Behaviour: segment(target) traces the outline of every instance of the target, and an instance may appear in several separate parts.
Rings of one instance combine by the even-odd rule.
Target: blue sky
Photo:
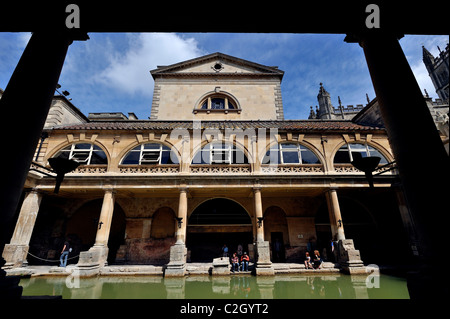
[[[309,114],[310,106],[316,106],[320,81],[330,94],[333,105],[337,106],[339,95],[343,105],[367,104],[366,92],[371,100],[375,95],[362,48],[357,44],[351,44],[343,42],[345,35],[325,34],[277,34],[207,33],[106,33],[89,33],[90,40],[83,42],[75,42],[70,46],[59,82],[62,86],[61,90],[69,90],[72,101],[84,114],[99,112],[133,112],[141,119],[148,119],[150,114],[154,83],[149,71],[155,69],[157,65],[168,65],[215,52],[220,52],[268,66],[277,66],[285,72],[281,87],[285,115],[285,119],[306,119]],[[431,97],[438,97],[422,61],[422,44],[434,55],[438,54],[437,45],[443,50],[449,41],[449,36],[428,36],[410,35],[401,39],[400,43],[411,67],[422,90],[426,89]],[[30,33],[0,33],[0,87],[4,90],[30,36]]]

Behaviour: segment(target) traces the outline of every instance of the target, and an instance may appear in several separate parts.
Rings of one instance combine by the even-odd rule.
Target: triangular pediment
[[[167,66],[158,66],[158,68],[150,71],[153,77],[165,75],[166,76],[200,75],[208,76],[212,75],[217,76],[243,75],[250,76],[254,75],[258,76],[276,76],[283,77],[284,72],[275,67],[271,67],[263,65],[217,52],[215,53],[174,64]]]

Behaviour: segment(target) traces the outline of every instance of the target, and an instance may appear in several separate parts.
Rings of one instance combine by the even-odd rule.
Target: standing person
[[[228,257],[228,248],[225,243],[224,246],[222,248],[222,253],[223,257]]]
[[[239,259],[236,253],[234,253],[231,261],[232,263],[232,272],[236,272],[235,271],[236,268],[239,273]]]
[[[241,258],[242,271],[248,271],[249,257],[245,251],[243,255]]]
[[[66,267],[67,263],[68,255],[71,250],[70,245],[68,240],[67,239],[64,243],[63,250],[62,248],[60,259],[60,267]]]

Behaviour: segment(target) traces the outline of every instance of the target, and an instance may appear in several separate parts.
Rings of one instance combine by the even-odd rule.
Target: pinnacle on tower
[[[332,118],[331,114],[335,111],[332,105],[330,95],[325,89],[323,86],[323,83],[320,83],[320,87],[318,96],[317,97],[319,104],[319,111],[318,118],[325,119],[330,119]]]

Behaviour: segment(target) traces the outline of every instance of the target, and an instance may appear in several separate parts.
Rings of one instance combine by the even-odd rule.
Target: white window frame
[[[90,148],[88,149],[76,149],[75,146],[77,145],[84,144],[88,144],[86,143],[80,143],[76,144],[72,144],[71,147],[69,155],[69,160],[74,160],[81,164],[88,165],[90,165],[91,160],[93,151],[94,151],[94,144],[90,144]],[[78,160],[76,157],[77,152],[78,153],[88,153],[88,155],[86,159],[82,160]]]
[[[209,150],[210,154],[210,163],[213,164],[231,164],[232,156],[231,151],[232,153],[232,147],[228,144],[223,145],[219,147],[215,148],[216,145],[218,146],[218,144],[215,144],[215,145],[211,145]],[[225,154],[225,159],[215,160],[214,158],[214,154],[220,153],[221,151],[224,156]]]
[[[280,157],[280,164],[290,164],[294,165],[294,164],[298,165],[302,165],[303,164],[302,155],[302,151],[308,151],[312,152],[306,147],[302,148],[302,145],[298,143],[279,143],[279,147]],[[288,152],[297,153],[299,161],[298,163],[285,163],[284,159],[284,155],[283,152]],[[287,148],[283,148],[283,145],[289,145],[295,145],[296,147]]]
[[[148,145],[148,143],[146,144],[141,144],[140,155],[139,161],[139,165],[146,164],[161,164],[162,152],[163,151],[162,144],[158,144],[158,148],[144,148],[145,145]],[[155,159],[143,159],[147,152],[148,153],[158,154],[158,157]]]
[[[165,149],[166,145],[154,142],[155,143],[149,142],[151,143],[146,143],[138,145],[134,148],[125,154],[120,163],[120,165],[167,165],[161,163],[163,156],[163,152],[169,152],[169,156],[172,156],[172,149]],[[138,161],[134,164],[123,164],[124,160],[132,153],[139,153]],[[146,159],[145,157],[147,154],[151,156],[152,152],[155,156],[151,159]],[[155,144],[152,148],[145,148],[144,145]],[[140,149],[134,149],[138,147]],[[157,154],[157,159],[156,157]]]
[[[371,156],[370,153],[370,151],[367,143],[361,144],[363,143],[347,143],[347,150],[349,154],[350,161],[352,162],[353,160],[352,151],[361,153],[362,150],[364,150],[366,154],[366,157]],[[353,146],[356,148],[352,149],[352,147]],[[364,146],[364,148],[360,147],[363,146]],[[358,147],[355,146],[357,145]]]

